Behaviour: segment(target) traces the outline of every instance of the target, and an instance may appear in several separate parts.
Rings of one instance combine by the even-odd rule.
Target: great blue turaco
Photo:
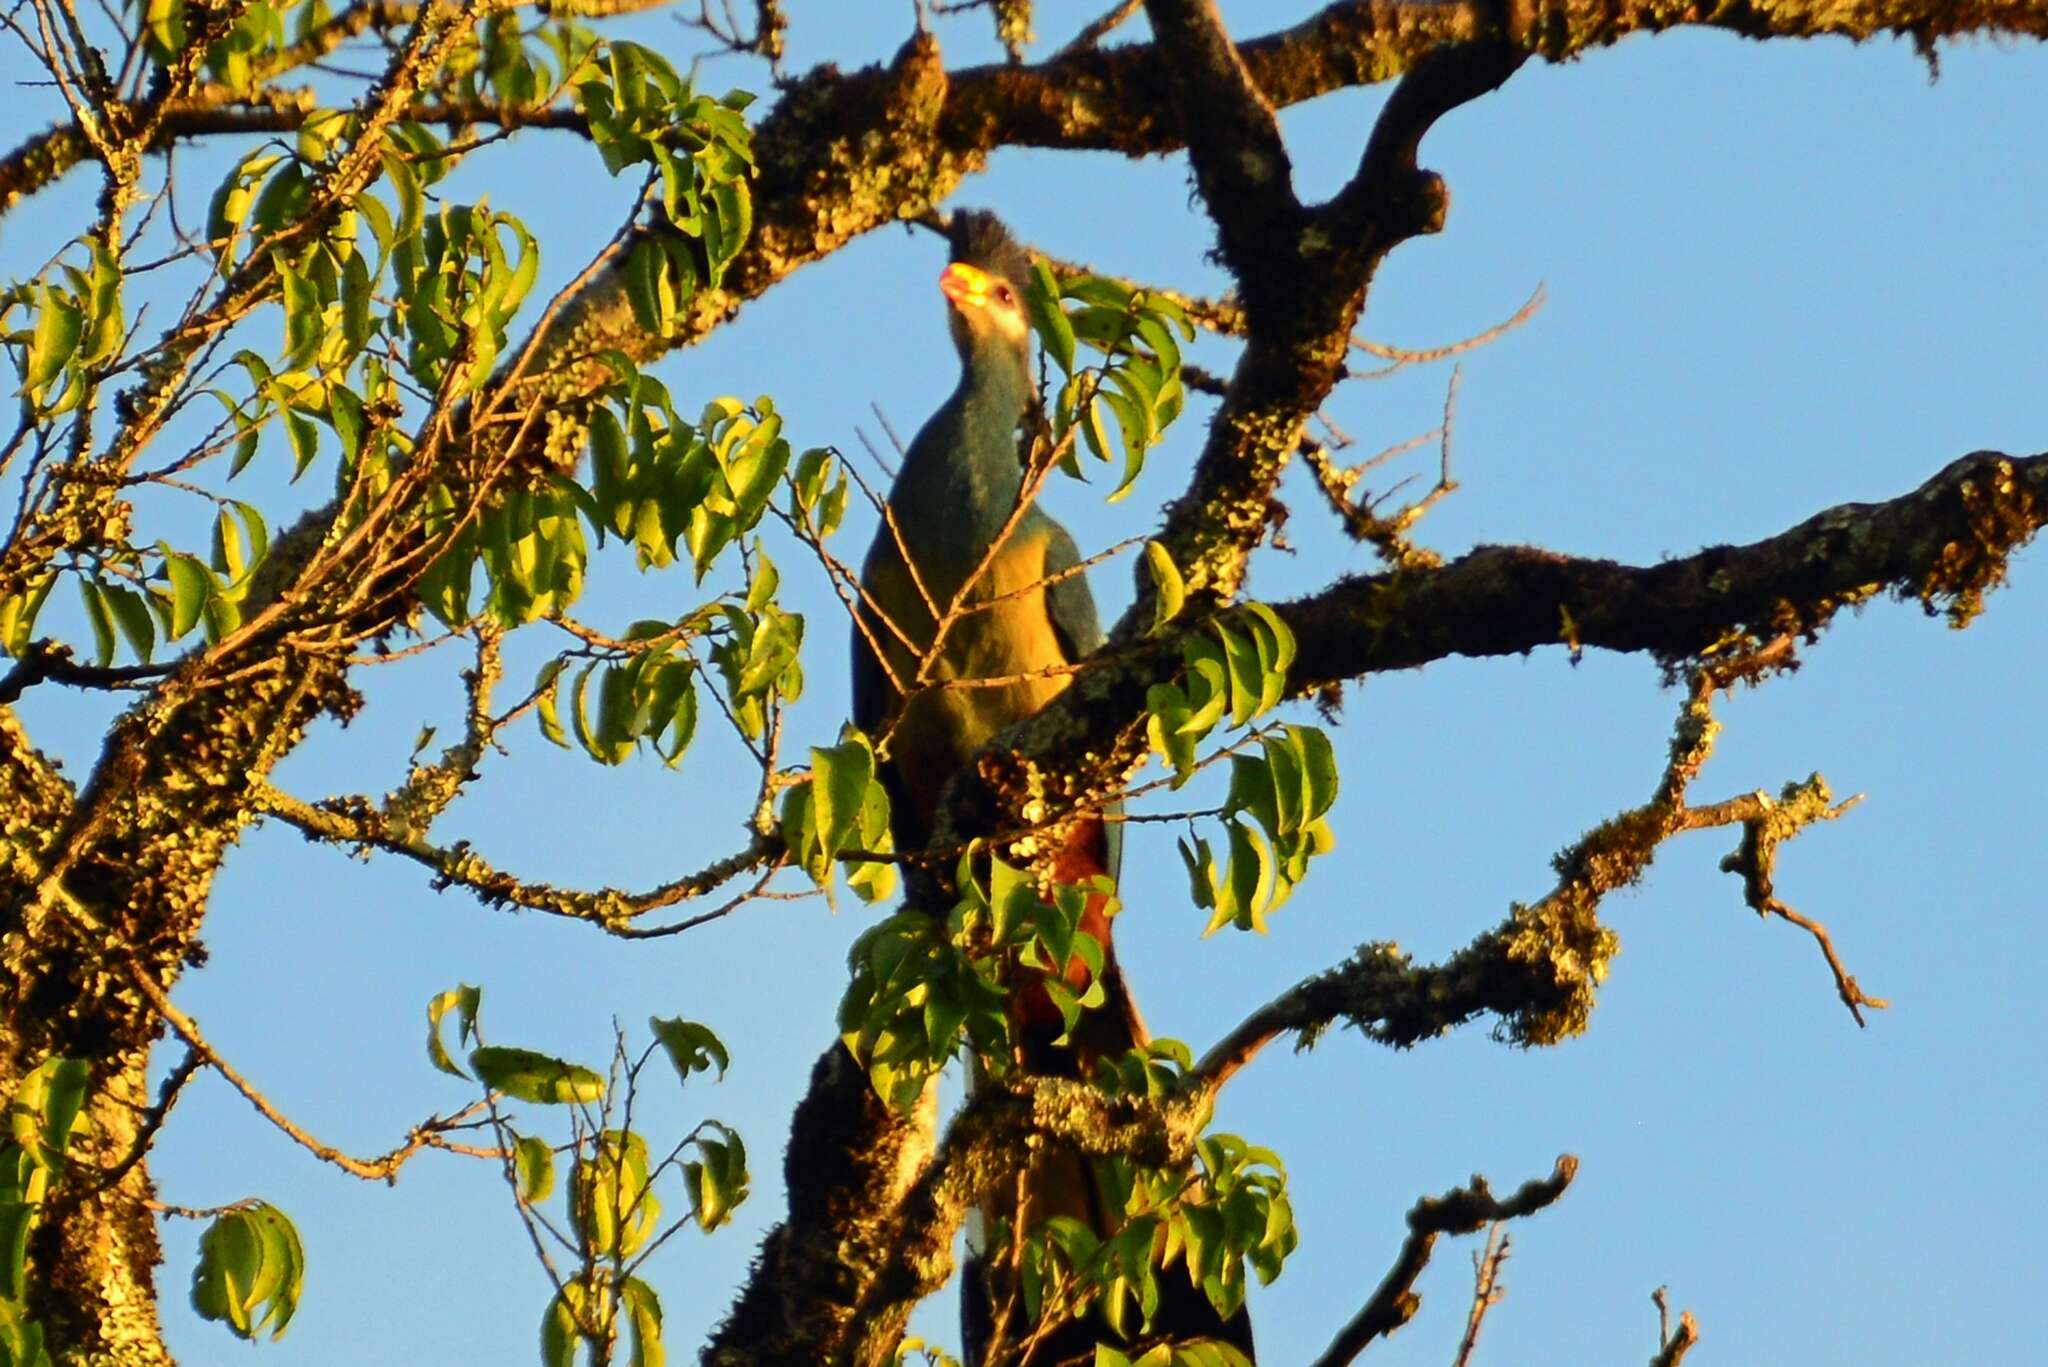
[[[939,279],[962,369],[957,386],[911,442],[887,501],[889,516],[869,550],[862,573],[864,623],[853,632],[854,720],[872,737],[889,736],[882,776],[891,794],[893,833],[900,850],[925,848],[941,793],[950,778],[995,736],[1044,707],[1073,680],[1058,668],[1082,660],[1103,642],[1097,611],[1071,534],[1034,503],[1018,515],[1031,443],[1019,439],[1039,410],[1024,289],[1030,260],[994,214],[962,210],[950,224],[951,261]],[[1109,898],[1092,895],[1079,927],[1103,945],[1105,1000],[1068,1033],[1040,975],[1011,964],[1009,1011],[1018,1066],[1031,1073],[1084,1078],[1102,1056],[1119,1056],[1147,1040],[1111,948]],[[1114,1223],[1093,1168],[1078,1155],[1047,1144],[1024,1166],[1014,1195],[991,1201],[981,1218],[1023,1231],[1044,1218],[1070,1215],[1107,1234]],[[1146,1338],[1219,1339],[1251,1354],[1251,1326],[1242,1308],[1226,1323],[1179,1265],[1160,1272],[1161,1299]],[[1121,823],[1093,817],[1069,823],[1050,863],[1052,880],[1069,885],[1119,873]],[[1014,1284],[971,1240],[961,1295],[966,1367],[981,1367],[993,1331],[990,1295]],[[1092,1314],[1041,1337],[1016,1367],[1045,1367],[1093,1359],[1096,1341],[1115,1338]],[[936,653],[929,650],[937,625],[957,596],[970,611],[956,613]],[[1085,987],[1088,972],[1078,958],[1066,968],[1070,987]],[[1011,1342],[1029,1337],[1030,1327],[1010,1319]],[[961,688],[956,681],[997,678],[1011,682]]]

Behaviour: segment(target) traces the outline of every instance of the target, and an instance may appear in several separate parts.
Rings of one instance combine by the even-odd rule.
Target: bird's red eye
[[[1015,304],[1015,296],[1008,285],[998,285],[995,292],[998,299],[1005,305]]]

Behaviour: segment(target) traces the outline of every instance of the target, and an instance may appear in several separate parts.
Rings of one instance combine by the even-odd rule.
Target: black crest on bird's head
[[[1029,256],[998,217],[990,211],[962,209],[954,213],[949,231],[951,249],[950,260],[971,265],[1007,280],[1020,289],[1030,277],[1031,267]]]

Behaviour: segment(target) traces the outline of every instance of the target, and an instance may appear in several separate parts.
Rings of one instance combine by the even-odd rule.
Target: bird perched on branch
[[[962,369],[958,385],[912,441],[887,502],[887,515],[862,568],[863,605],[853,644],[854,721],[872,736],[890,735],[883,778],[890,791],[897,847],[912,851],[927,846],[946,782],[997,734],[1038,712],[1072,682],[1071,667],[1101,646],[1099,618],[1072,536],[1030,499],[1033,472],[1020,456],[1019,425],[1038,413],[1024,292],[1030,260],[994,214],[961,210],[951,221],[951,261],[939,280]],[[1018,1064],[1031,1073],[1086,1078],[1097,1058],[1119,1056],[1148,1039],[1115,962],[1110,936],[1112,902],[1099,892],[1090,896],[1078,927],[1102,944],[1104,1001],[1068,1033],[1040,974],[1012,965],[1009,1011]],[[1076,1153],[1047,1149],[1024,1164],[1015,1197],[993,1203],[983,1218],[1014,1223],[1020,1233],[1046,1217],[1070,1215],[1106,1235],[1115,1221],[1090,1164]],[[1179,1268],[1164,1272],[1152,1332],[1180,1339],[1219,1337],[1250,1352],[1250,1326],[1242,1310],[1226,1324]],[[1050,864],[1052,881],[1071,885],[1118,873],[1121,827],[1093,814],[1064,824]],[[963,1332],[967,1367],[980,1367],[993,1331],[989,1290],[998,1273],[971,1247],[963,1288]],[[1017,1367],[1049,1367],[1092,1352],[1099,1327],[1083,1319],[1041,1338]],[[1086,987],[1089,970],[1077,959],[1063,969],[1071,989]],[[1010,1335],[1023,1338],[1031,1326],[1011,1324]]]

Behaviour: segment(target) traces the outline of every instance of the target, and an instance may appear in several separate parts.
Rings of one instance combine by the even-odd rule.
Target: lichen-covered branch
[[[612,933],[625,931],[648,912],[702,898],[742,875],[779,862],[786,853],[780,840],[757,835],[746,847],[695,872],[641,892],[573,889],[519,878],[494,867],[464,841],[448,847],[431,843],[405,822],[394,821],[383,806],[365,797],[334,798],[311,804],[264,783],[253,794],[254,809],[290,824],[320,843],[380,850],[406,858],[434,871],[436,887],[463,887],[488,906],[524,908],[591,922]]]
[[[2048,522],[2048,453],[2019,457],[1980,451],[1955,461],[1909,494],[1884,502],[1839,504],[1771,538],[1742,546],[1718,546],[1649,566],[1632,566],[1524,546],[1483,546],[1436,570],[1349,578],[1318,594],[1279,607],[1301,644],[1293,684],[1300,689],[1459,655],[1478,657],[1524,653],[1550,645],[1649,654],[1672,669],[1783,637],[1810,642],[1842,611],[1890,591],[1965,626],[2005,577],[2010,557]]]
[[[1741,825],[1744,851],[1765,847],[1756,857],[1767,870],[1778,843],[1816,822],[1836,819],[1855,802],[1836,803],[1819,775],[1786,787],[1779,799],[1757,792],[1698,807],[1687,802],[1687,791],[1711,752],[1719,726],[1709,710],[1714,689],[1768,661],[1742,660],[1725,673],[1699,672],[1677,720],[1667,765],[1650,800],[1596,826],[1554,858],[1558,886],[1533,904],[1516,904],[1503,922],[1439,965],[1417,965],[1394,945],[1383,942],[1362,946],[1350,960],[1303,982],[1251,1014],[1201,1059],[1194,1073],[1212,1093],[1282,1033],[1297,1032],[1306,1048],[1331,1024],[1342,1022],[1391,1047],[1408,1048],[1487,1014],[1497,1017],[1496,1036],[1520,1046],[1551,1045],[1584,1031],[1618,941],[1597,915],[1606,896],[1641,879],[1664,841],[1691,831]],[[1813,930],[1836,972],[1838,990],[1851,1008],[1884,1003],[1857,992],[1822,930],[1789,909],[1768,910]],[[1775,656],[1780,664],[1790,653],[1781,645]]]

